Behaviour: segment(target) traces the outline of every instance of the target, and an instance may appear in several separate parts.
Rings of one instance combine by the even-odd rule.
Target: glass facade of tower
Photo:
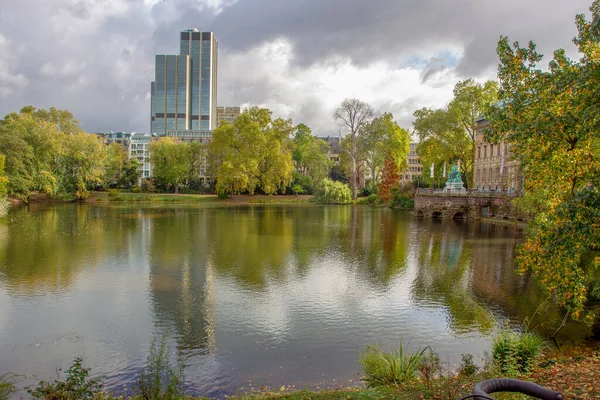
[[[212,32],[200,32],[196,29],[189,29],[180,33],[180,55],[157,55],[155,59],[155,81],[151,85],[151,131],[161,136],[172,130],[211,130],[216,127],[217,65],[217,42]]]

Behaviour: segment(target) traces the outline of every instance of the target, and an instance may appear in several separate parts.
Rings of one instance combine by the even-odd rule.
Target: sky
[[[591,0],[176,0],[0,0],[0,116],[30,104],[40,108],[53,107],[70,110],[87,132],[126,131],[148,132],[150,128],[150,82],[154,80],[154,54],[178,54],[180,30],[195,27],[202,31],[213,31],[219,43],[218,106],[259,106],[271,109],[274,117],[291,118],[294,123],[306,123],[318,136],[337,135],[339,127],[332,117],[334,111],[345,98],[358,98],[371,104],[377,113],[390,112],[402,127],[412,129],[413,111],[423,107],[443,108],[452,97],[452,89],[458,81],[468,78],[483,81],[496,78],[498,60],[495,50],[500,34],[522,43],[533,40],[548,61],[555,49],[564,47],[571,56],[577,56],[571,40],[576,35],[575,16],[579,13],[588,13]]]

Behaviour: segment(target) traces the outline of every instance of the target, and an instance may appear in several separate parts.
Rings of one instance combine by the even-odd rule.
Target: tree
[[[333,117],[337,121],[341,121],[346,132],[350,137],[351,147],[347,151],[352,160],[351,177],[351,181],[352,199],[356,199],[357,191],[357,139],[359,130],[370,121],[374,114],[372,107],[366,103],[356,99],[345,99],[340,106],[334,113]]]
[[[167,184],[173,185],[176,194],[179,193],[179,185],[184,182],[189,170],[189,158],[188,149],[186,143],[176,141],[172,138],[168,137],[164,137],[149,144],[150,159],[152,164],[154,177],[165,182]]]
[[[141,176],[141,172],[139,169],[139,163],[136,157],[132,157],[125,161],[122,171],[121,175],[118,182],[119,186],[129,188],[137,184]]]
[[[5,156],[2,154],[0,154],[0,218],[5,216],[8,212],[9,204],[7,199],[8,187],[8,178],[4,175],[5,161]]]
[[[207,157],[207,145],[203,143],[199,142],[188,142],[189,160],[189,167],[188,180],[191,182],[199,182],[200,178],[204,175],[203,173],[206,167]]]
[[[374,185],[378,182],[380,172],[383,167],[387,157],[391,157],[397,167],[403,170],[407,168],[407,156],[410,150],[410,135],[408,131],[402,128],[394,121],[391,113],[384,113],[363,126],[359,131],[357,143],[359,158],[365,162],[371,173],[371,178]]]
[[[500,60],[498,76],[500,80],[499,103],[488,110],[491,130],[485,133],[490,141],[506,140],[511,146],[511,151],[520,161],[525,176],[524,197],[539,210],[525,244],[518,252],[517,261],[522,271],[532,271],[543,289],[575,319],[593,320],[595,312],[590,303],[600,295],[598,280],[593,277],[599,264],[591,252],[600,248],[599,229],[592,229],[600,220],[599,208],[600,158],[599,144],[600,120],[597,115],[600,98],[600,46],[597,27],[581,14],[576,17],[578,36],[573,40],[582,58],[577,62],[568,58],[562,49],[556,50],[546,72],[536,66],[544,57],[537,52],[535,44],[530,41],[527,47],[521,47],[517,41],[511,46],[506,36],[499,39],[497,50]],[[595,0],[590,9],[596,22],[600,16],[600,1]]]
[[[21,113],[9,113],[2,121],[0,125],[0,151],[7,156],[6,169],[9,180],[9,193],[22,199],[27,200],[31,191],[36,190],[52,195],[57,192],[59,175],[61,172],[57,162],[64,152],[64,133],[60,132],[54,125],[39,118],[34,113],[27,111],[31,108],[25,107]]]
[[[296,170],[303,176],[297,181],[301,181],[304,189],[312,190],[312,186],[327,177],[332,164],[328,155],[329,145],[323,140],[313,136],[309,127],[303,124],[299,124],[295,127],[294,138],[291,144],[292,150],[292,158],[296,166]]]
[[[435,110],[427,108],[423,108],[414,112],[415,120],[413,124],[415,131],[419,137],[420,143],[417,150],[424,165],[440,164],[446,161],[451,163],[461,159],[461,171],[467,178],[467,185],[471,188],[473,181],[473,166],[476,137],[475,126],[477,120],[497,98],[497,83],[489,80],[482,85],[470,79],[456,83],[454,90],[454,97],[447,107]]]
[[[60,156],[58,160],[58,185],[59,191],[71,195],[77,200],[83,200],[89,196],[89,189],[93,189],[97,185],[101,185],[104,172],[104,151],[102,142],[96,135],[92,135],[85,133],[75,133],[69,135],[63,142],[64,151]]]
[[[217,178],[217,192],[238,194],[246,191],[253,195],[256,189],[260,189],[267,194],[271,194],[291,183],[293,167],[292,155],[286,144],[286,140],[290,135],[293,129],[291,120],[276,119],[272,122],[270,110],[255,107],[238,116],[232,125],[225,123],[215,129],[208,149],[209,163],[213,172]]]
[[[114,186],[118,184],[122,176],[124,167],[128,160],[128,156],[126,148],[121,144],[113,142],[104,147],[105,158],[104,167],[104,175],[103,180],[106,186]]]
[[[315,197],[317,201],[322,204],[351,204],[352,202],[351,192],[349,188],[346,184],[339,182],[335,182],[325,177],[315,188]]]
[[[382,177],[381,181],[378,185],[378,194],[384,203],[388,203],[392,196],[392,188],[398,186],[400,178],[399,170],[397,165],[391,153],[388,153],[385,159],[385,164],[382,173]]]

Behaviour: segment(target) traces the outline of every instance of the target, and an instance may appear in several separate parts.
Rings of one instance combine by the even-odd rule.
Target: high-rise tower
[[[161,136],[167,135],[168,131],[177,130],[211,130],[217,127],[216,107],[217,101],[217,72],[218,44],[213,32],[201,32],[194,28],[185,30],[180,33],[180,55],[155,55],[155,81],[151,83],[151,132]]]

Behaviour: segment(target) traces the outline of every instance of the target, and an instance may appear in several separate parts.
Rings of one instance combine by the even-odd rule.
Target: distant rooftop
[[[181,32],[198,32],[200,31],[196,28],[188,28],[186,29],[185,29]]]

